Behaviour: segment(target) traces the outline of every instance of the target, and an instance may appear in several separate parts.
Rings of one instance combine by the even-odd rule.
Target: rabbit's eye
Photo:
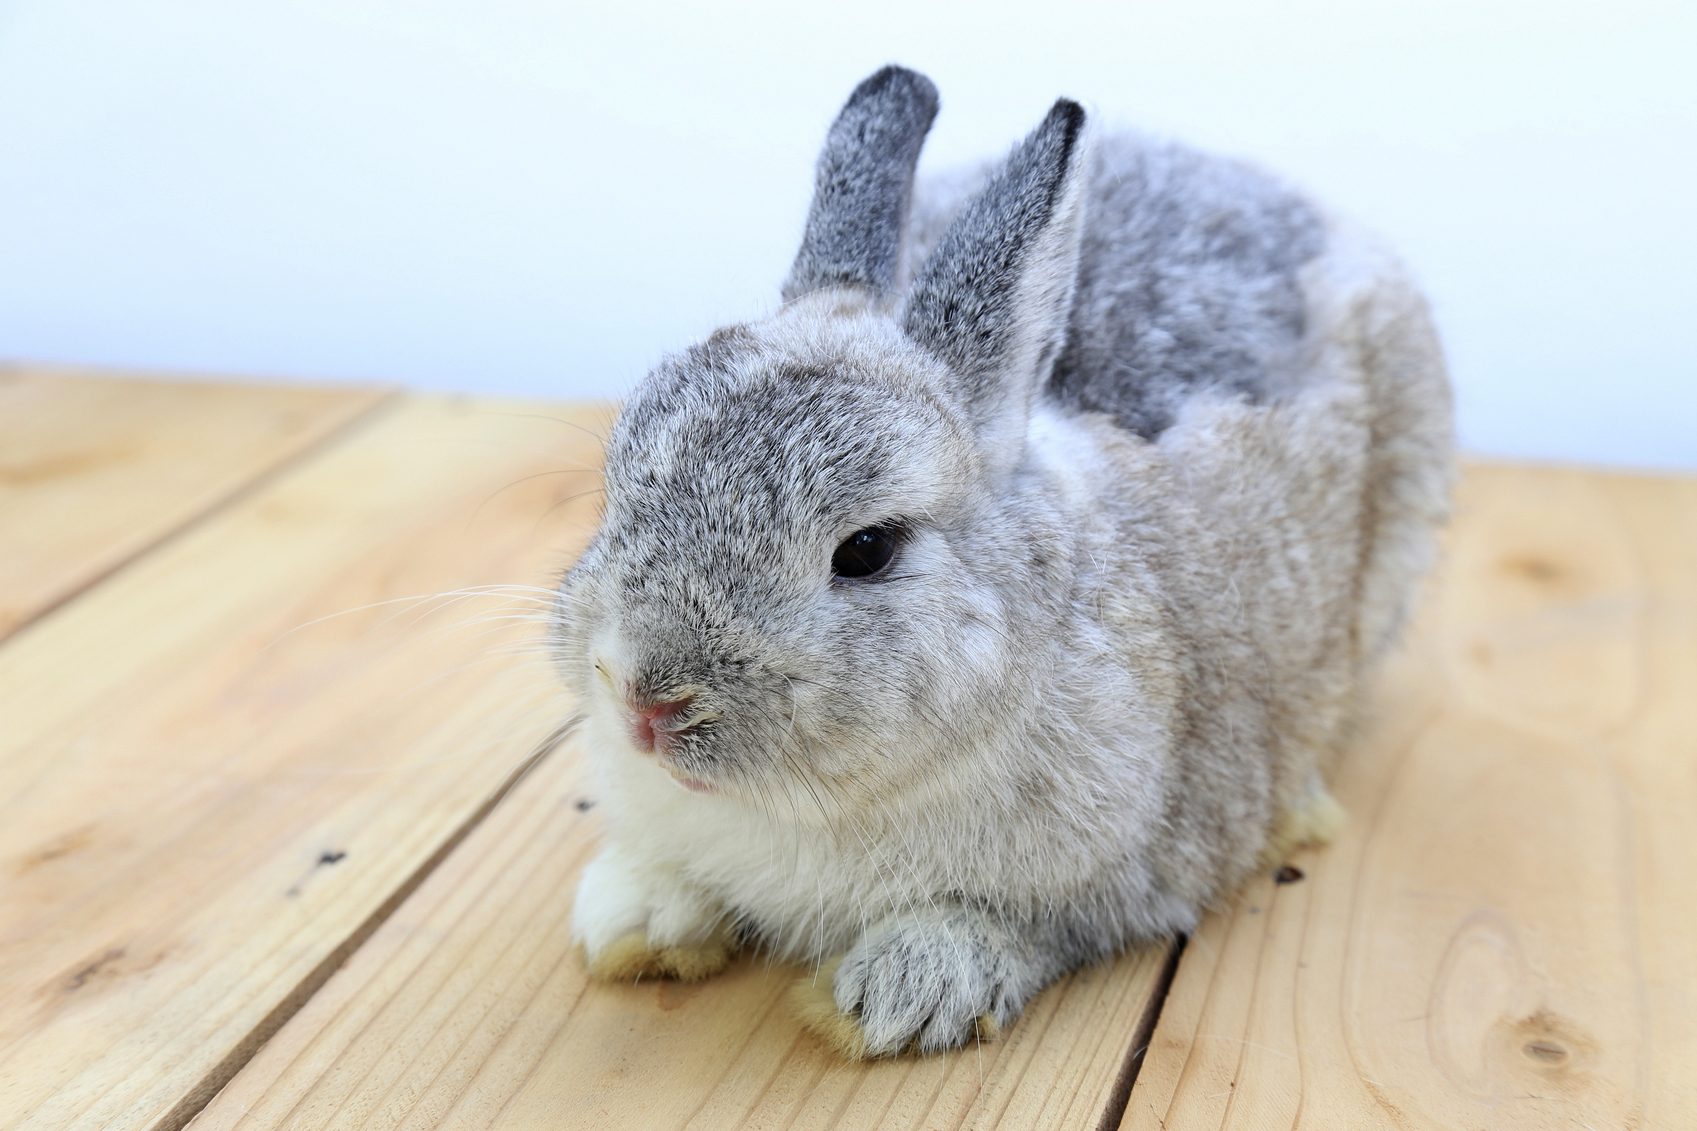
[[[889,527],[869,527],[856,532],[843,541],[833,554],[832,565],[834,576],[841,578],[865,578],[877,573],[891,562],[897,543],[897,531]]]

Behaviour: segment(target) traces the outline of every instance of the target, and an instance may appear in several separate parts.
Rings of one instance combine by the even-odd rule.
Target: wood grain
[[[598,823],[577,756],[569,749],[543,763],[244,1069],[193,1125],[195,1131],[218,1129],[629,1128],[898,1128],[1095,1127],[1108,1106],[1162,968],[1162,951],[1079,972],[1041,996],[1003,1040],[940,1057],[847,1066],[798,1028],[783,997],[800,970],[745,955],[721,976],[691,987],[665,982],[621,986],[589,985],[569,936],[568,917],[576,874],[597,847]]]
[[[1185,951],[1124,1119],[1124,1128],[1670,1128],[1690,1126],[1697,1093],[1697,698],[1697,481],[1637,478],[1552,469],[1473,466],[1466,474],[1442,579],[1410,642],[1385,671],[1368,733],[1341,767],[1337,791],[1353,820],[1338,844],[1296,861],[1307,877],[1298,883],[1257,882],[1206,922]]]
[[[363,416],[391,394],[379,389],[285,387],[127,379],[72,370],[0,365],[0,639],[79,592],[130,559]]]
[[[238,395],[130,413],[127,384],[64,411],[64,428],[146,456],[125,473],[65,473],[64,497],[86,500],[59,545],[119,545],[128,521],[152,528],[77,584],[83,595],[0,644],[0,1128],[180,1128],[325,1128],[1092,1127],[1117,1121],[1131,1050],[1154,1027],[1123,1127],[1685,1127],[1697,1104],[1697,550],[1697,482],[1483,465],[1468,470],[1443,575],[1410,640],[1384,671],[1368,726],[1336,787],[1353,820],[1336,846],[1298,859],[1304,879],[1254,882],[1191,939],[1155,1025],[1164,955],[1153,952],[1077,973],[1043,995],[1004,1039],[944,1057],[844,1066],[797,1029],[781,997],[797,971],[746,957],[704,985],[588,986],[566,928],[575,876],[596,845],[598,820],[572,745],[532,759],[568,710],[538,649],[535,592],[472,586],[545,584],[582,544],[594,519],[602,411],[407,398],[339,433],[363,409],[329,403],[267,434]],[[241,443],[197,449],[204,470],[177,478],[155,432],[186,437],[221,414],[274,452],[170,519],[146,500],[200,488]],[[0,383],[0,467],[27,469],[8,405],[32,379]],[[1,519],[60,513],[28,473]]]
[[[414,601],[395,599],[494,584],[544,584],[581,544],[597,510],[599,441],[608,413],[413,398],[181,534],[0,646],[0,1096],[0,1128],[180,1127],[481,815],[562,714],[529,593]]]

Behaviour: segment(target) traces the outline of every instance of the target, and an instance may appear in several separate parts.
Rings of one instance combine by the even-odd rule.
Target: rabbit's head
[[[560,588],[561,663],[615,757],[652,758],[684,787],[776,807],[799,820],[829,821],[946,772],[1022,723],[1051,647],[1044,630],[1055,620],[1070,541],[1043,483],[1026,468],[1028,417],[1064,333],[1077,265],[1083,110],[1062,100],[955,221],[900,295],[902,240],[917,153],[937,107],[934,87],[919,74],[891,67],[860,84],[834,123],[818,165],[816,194],[782,308],[765,322],[727,328],[658,366],[627,402],[606,447],[604,525]]]

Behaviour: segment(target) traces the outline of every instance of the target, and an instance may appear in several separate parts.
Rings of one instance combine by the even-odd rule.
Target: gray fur
[[[1171,424],[1186,396],[1204,386],[1259,401],[1298,376],[1305,315],[1299,272],[1324,249],[1324,219],[1315,207],[1277,179],[1248,166],[1130,135],[1100,138],[1094,156],[1075,294],[1065,347],[1048,379],[1050,395],[1073,408],[1111,413],[1123,427],[1151,439]],[[916,257],[924,254],[991,172],[982,169],[929,184],[909,230]]]
[[[655,950],[689,945],[732,922],[777,956],[816,961],[842,954],[832,990],[873,1054],[960,1044],[983,1015],[1011,1022],[1032,994],[1069,968],[1184,930],[1251,872],[1282,821],[1322,793],[1318,777],[1346,736],[1364,673],[1393,637],[1446,507],[1450,460],[1449,397],[1425,304],[1391,257],[1265,177],[1177,148],[1105,137],[1087,163],[1073,112],[1063,102],[973,199],[920,198],[913,228],[932,255],[897,308],[874,276],[801,294],[768,320],[728,329],[660,365],[629,401],[608,442],[604,527],[562,584],[557,638],[563,674],[582,696],[610,841],[582,881],[573,927],[592,958],[634,930]],[[902,545],[885,573],[853,582],[831,576],[833,548],[869,525],[900,529]],[[661,750],[632,745],[631,704],[688,697],[690,716]],[[857,262],[868,225],[838,224],[845,246],[807,252],[808,262]],[[865,135],[882,139],[907,128],[874,123]]]
[[[829,285],[856,285],[888,293],[895,289],[899,269],[902,230],[909,207],[915,163],[938,107],[937,90],[926,77],[891,65],[864,80],[851,95],[830,130],[817,165],[815,192],[799,252],[781,294],[786,301]]]
[[[1262,400],[1295,378],[1305,318],[1299,271],[1324,249],[1324,225],[1318,211],[1290,190],[1254,170],[1168,145],[1155,146],[1115,137],[1098,147],[1090,225],[1086,229],[1069,342],[1050,379],[1051,392],[1071,407],[1112,413],[1123,426],[1150,438],[1172,424],[1187,397],[1205,387]]]
[[[982,1015],[990,1015],[1001,1027],[1016,1018],[1025,1000],[1062,969],[1033,951],[1023,933],[974,908],[946,899],[936,906],[909,910],[885,919],[864,934],[838,968],[834,981],[838,1003],[844,1011],[859,1016],[870,1052],[877,1056],[898,1053],[917,1036],[919,1049],[929,1052],[954,1047]]]

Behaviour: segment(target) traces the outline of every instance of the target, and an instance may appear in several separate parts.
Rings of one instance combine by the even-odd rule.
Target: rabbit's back
[[[1272,176],[1240,163],[1129,133],[1098,138],[1087,196],[1078,275],[1067,340],[1048,383],[1048,393],[1066,407],[1108,413],[1123,427],[1150,440],[1171,426],[1186,395],[1211,388],[1259,402],[1292,384],[1300,371],[1299,349],[1308,323],[1299,273],[1325,248],[1325,219],[1308,201]],[[916,195],[909,263],[921,263],[939,234],[994,166],[932,179]]]

